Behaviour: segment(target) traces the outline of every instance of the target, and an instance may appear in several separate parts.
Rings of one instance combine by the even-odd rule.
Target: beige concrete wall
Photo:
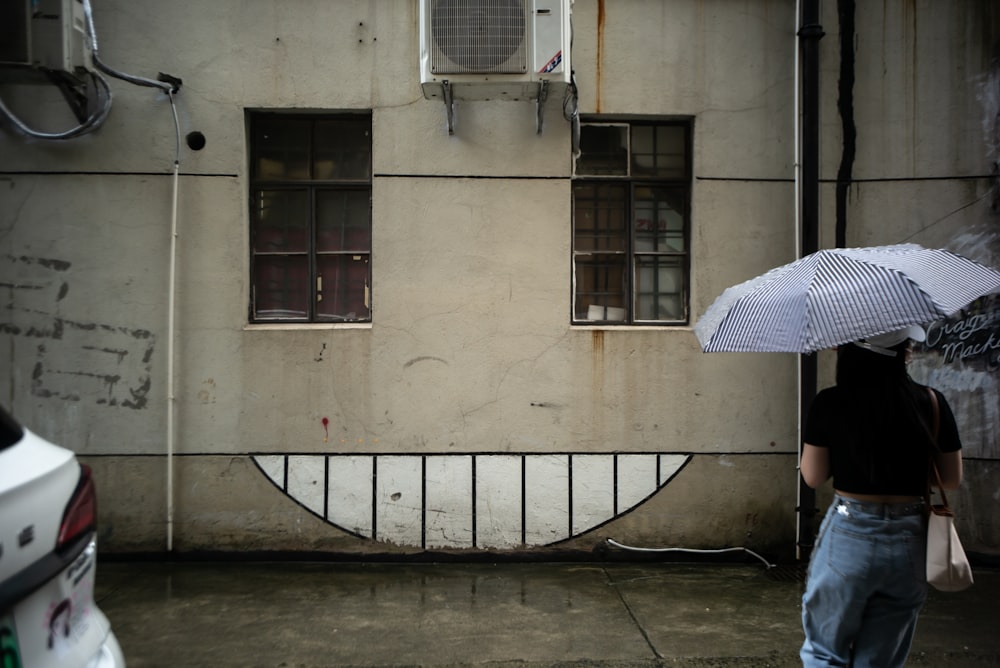
[[[403,539],[367,540],[325,521],[289,496],[255,464],[255,456],[313,455],[691,454],[676,477],[655,482],[645,502],[612,510],[599,528],[557,543],[516,548],[592,550],[607,537],[641,546],[750,547],[780,559],[794,556],[797,425],[796,357],[777,354],[702,354],[690,328],[599,328],[570,326],[570,131],[557,97],[549,98],[541,136],[530,103],[458,102],[455,135],[447,135],[443,105],[424,99],[419,88],[417,3],[404,0],[174,3],[101,0],[94,3],[101,55],[118,69],[146,76],[165,71],[185,80],[177,99],[181,136],[199,130],[208,140],[204,150],[181,149],[178,208],[175,368],[174,547],[179,550],[319,550],[359,555],[420,550]],[[98,133],[55,145],[0,133],[0,271],[11,321],[0,330],[3,401],[39,433],[74,449],[96,468],[104,551],[162,551],[167,536],[167,314],[174,126],[165,95],[112,79],[114,111]],[[575,1],[573,56],[581,113],[693,118],[692,313],[699,316],[725,287],[795,257],[795,18],[793,2]],[[991,187],[981,139],[982,110],[974,97],[997,34],[988,3],[898,3],[859,3],[857,113],[859,148],[849,206],[851,245],[912,241],[945,246],[960,233],[994,222],[986,200],[962,209]],[[373,111],[373,324],[359,327],[247,326],[247,165],[244,112],[256,108]],[[824,242],[831,246],[841,137],[836,109],[838,53],[835,5],[824,2],[822,190]],[[53,129],[68,122],[62,101],[49,90],[0,87],[12,107]],[[971,462],[969,499],[987,500],[994,459]],[[998,552],[996,520],[979,520],[974,549]],[[541,505],[562,508],[561,481],[537,485]],[[606,496],[609,479],[573,496],[577,506]]]

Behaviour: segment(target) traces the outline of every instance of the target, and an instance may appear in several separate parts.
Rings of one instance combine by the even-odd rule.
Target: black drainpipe
[[[854,120],[853,97],[853,88],[855,80],[855,59],[854,50],[855,28],[855,0],[838,0],[838,11],[840,30],[840,75],[838,87],[838,109],[841,119],[843,142],[841,163],[838,170],[836,193],[836,247],[846,248],[847,208],[847,199],[853,175],[853,165],[856,154],[857,129]]]
[[[798,33],[801,51],[802,70],[801,181],[801,254],[804,256],[819,250],[819,41],[824,35],[819,16],[819,0],[803,0],[801,10],[801,25]],[[815,491],[807,486],[799,475],[798,540],[798,559],[808,561],[813,545],[814,533],[814,519],[817,513]],[[816,354],[801,355],[800,402],[800,421],[804,425],[807,410],[816,394],[817,378]]]

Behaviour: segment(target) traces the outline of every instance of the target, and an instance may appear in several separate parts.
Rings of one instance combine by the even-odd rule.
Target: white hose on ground
[[[764,563],[768,569],[775,567],[763,557],[750,549],[743,547],[738,547],[715,549],[672,548],[649,548],[629,546],[620,543],[608,537],[607,542],[612,545],[619,548],[631,551],[644,552],[679,552],[701,554],[713,554],[740,551],[745,552],[755,557]]]

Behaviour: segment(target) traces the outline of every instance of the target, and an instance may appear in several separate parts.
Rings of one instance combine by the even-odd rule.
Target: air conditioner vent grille
[[[473,73],[522,74],[527,71],[527,39],[524,0],[439,0],[433,3],[431,13],[431,29],[433,45],[431,56],[431,69],[434,74]]]

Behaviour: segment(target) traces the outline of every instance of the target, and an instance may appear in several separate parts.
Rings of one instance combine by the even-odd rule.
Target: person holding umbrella
[[[954,415],[942,393],[912,381],[906,369],[912,342],[925,340],[923,329],[913,326],[839,346],[835,385],[819,392],[810,407],[804,429],[801,474],[806,484],[815,489],[831,478],[835,494],[819,530],[809,566],[802,612],[805,640],[799,653],[804,666],[903,666],[908,655],[917,620],[927,594],[926,561],[926,510],[923,498],[927,490],[929,461],[935,459],[945,489],[956,489],[962,481],[961,443]]]
[[[815,395],[805,422],[799,464],[802,485],[818,487],[831,478],[836,495],[821,525],[810,564],[803,602],[804,643],[799,653],[805,666],[902,666],[908,654],[918,614],[927,595],[926,566],[927,510],[924,503],[931,457],[935,458],[945,489],[957,488],[962,480],[961,444],[953,413],[941,393],[913,382],[905,369],[911,340],[924,341],[924,330],[908,325],[948,318],[981,297],[1000,292],[1000,271],[950,251],[907,243],[884,246],[822,249],[723,290],[692,328],[704,352],[791,352],[805,355],[837,347],[837,384]]]

